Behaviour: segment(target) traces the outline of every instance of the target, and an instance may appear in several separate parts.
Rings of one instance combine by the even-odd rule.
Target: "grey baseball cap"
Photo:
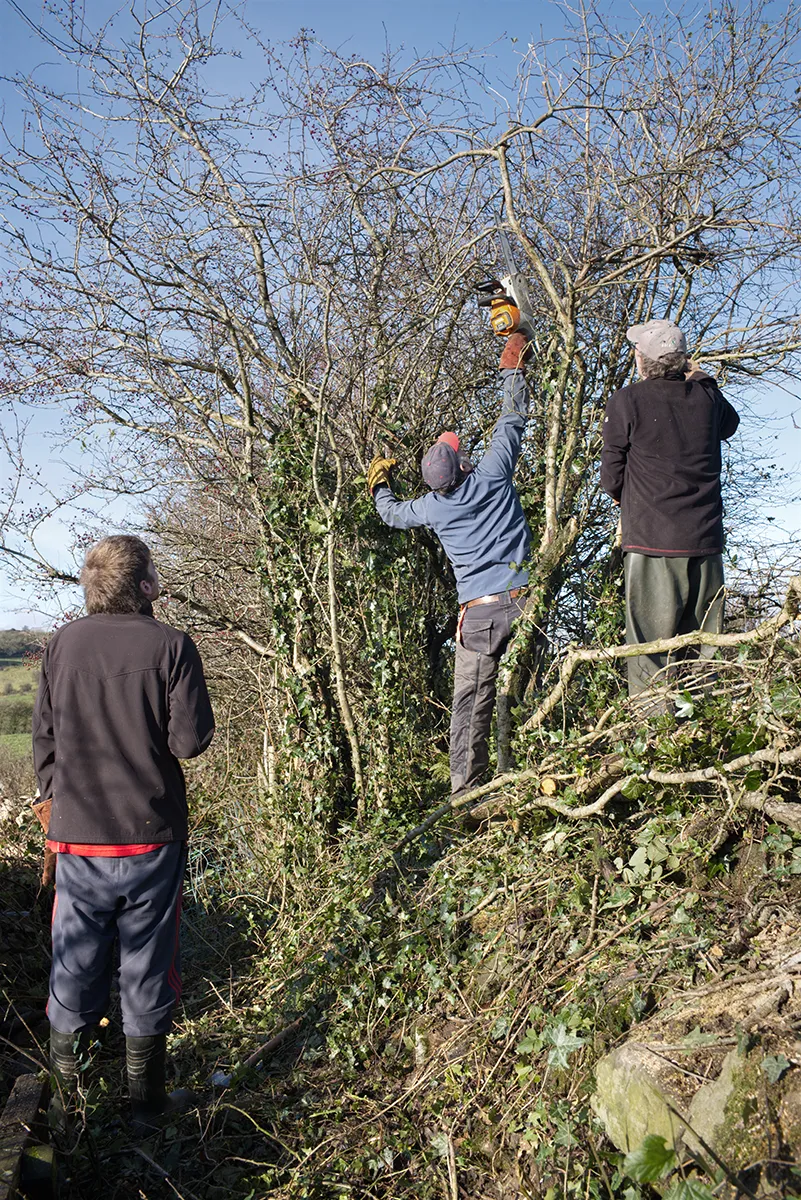
[[[421,472],[424,480],[428,487],[434,490],[452,490],[459,478],[459,463],[457,453],[450,444],[438,440],[429,450],[423,458],[421,464]]]
[[[452,491],[474,469],[467,455],[461,450],[459,439],[454,432],[447,432],[442,434],[422,459],[421,472],[424,480],[431,489],[439,491]]]
[[[666,319],[653,319],[645,323],[630,327],[627,331],[627,338],[643,355],[654,361],[659,361],[670,354],[687,352],[686,337],[675,323]]]

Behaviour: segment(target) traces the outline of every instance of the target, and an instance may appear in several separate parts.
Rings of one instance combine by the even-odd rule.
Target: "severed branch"
[[[515,788],[528,781],[539,781],[542,776],[540,769],[529,769],[521,772],[504,774],[475,789],[455,799],[451,798],[436,809],[422,822],[403,836],[392,848],[392,853],[396,854],[439,821],[445,815],[450,812],[471,811],[486,797],[508,788]],[[621,778],[608,787],[597,800],[582,806],[571,806],[551,797],[543,795],[531,798],[516,811],[524,812],[541,808],[570,819],[586,819],[602,811],[613,797],[619,793],[628,780]],[[641,776],[632,776],[637,780]]]
[[[702,782],[728,783],[728,776],[736,771],[767,764],[786,766],[801,762],[801,746],[788,750],[766,748],[716,766],[681,772],[667,772],[654,768],[644,772],[622,775],[608,786],[597,799],[588,804],[573,806],[546,795],[532,797],[515,810],[520,813],[543,809],[572,820],[584,820],[603,812],[611,800],[621,793],[626,786],[635,782],[679,785]],[[397,853],[429,829],[448,813],[471,810],[487,797],[530,781],[538,781],[543,777],[540,770],[529,769],[516,773],[506,773],[455,799],[451,798],[436,809],[422,822],[403,836],[392,848],[392,854]],[[762,811],[773,820],[801,833],[801,805],[768,800],[747,794],[738,798],[738,803],[749,810]],[[585,791],[592,791],[592,781],[587,780]]]
[[[239,1069],[244,1070],[253,1067],[276,1049],[289,1037],[300,1029],[309,1014],[304,1013],[269,1039],[254,1051],[239,1065]]]
[[[541,776],[541,772],[535,768],[519,772],[512,772],[497,776],[492,780],[456,798],[452,797],[437,808],[422,822],[403,836],[392,848],[391,853],[396,854],[439,821],[447,813],[464,811],[468,812],[486,796],[491,795],[507,786],[515,786],[529,780],[538,780]]]
[[[774,636],[786,625],[798,617],[801,606],[801,576],[795,576],[789,581],[787,594],[781,612],[751,630],[732,634],[717,634],[700,630],[676,636],[641,644],[610,647],[575,647],[567,652],[559,670],[559,679],[545,699],[522,727],[527,732],[538,728],[562,700],[575,671],[581,663],[665,653],[690,646],[711,646],[723,648],[763,641]]]
[[[774,745],[717,765],[684,772],[666,772],[655,768],[641,773],[625,775],[622,756],[606,763],[596,776],[582,781],[581,793],[592,794],[599,785],[608,784],[598,798],[582,806],[573,806],[546,795],[531,797],[518,811],[543,809],[572,820],[586,819],[599,813],[631,782],[646,782],[677,785],[704,782],[727,784],[729,775],[761,765],[788,766],[801,762],[801,747],[786,749]],[[568,652],[561,666],[558,682],[523,728],[527,730],[539,727],[563,697],[580,663],[635,656],[644,653],[661,653],[691,645],[733,646],[763,641],[775,635],[787,624],[797,618],[801,601],[801,575],[790,579],[784,605],[779,613],[749,631],[733,634],[714,634],[698,631],[645,644],[610,647],[578,647]],[[486,798],[529,782],[541,780],[545,774],[540,768],[502,774],[457,798],[451,797],[406,834],[391,848],[394,855],[423,834],[447,814],[472,810]],[[746,794],[737,799],[742,807],[765,812],[770,818],[791,828],[801,830],[801,805],[773,801]]]

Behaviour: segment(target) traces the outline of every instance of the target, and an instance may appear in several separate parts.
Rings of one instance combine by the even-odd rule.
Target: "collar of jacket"
[[[145,617],[154,618],[153,606],[148,600],[140,609],[134,612],[106,612],[104,611],[88,614],[87,615],[92,617],[133,619],[145,616]]]

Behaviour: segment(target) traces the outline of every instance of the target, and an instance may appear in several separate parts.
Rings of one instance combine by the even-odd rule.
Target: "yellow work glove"
[[[368,489],[372,496],[376,487],[382,484],[390,485],[390,474],[392,469],[396,464],[397,460],[393,458],[389,459],[379,455],[372,460],[368,468],[366,480]]]

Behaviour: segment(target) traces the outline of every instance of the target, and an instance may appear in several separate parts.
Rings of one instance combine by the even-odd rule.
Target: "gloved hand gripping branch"
[[[398,461],[393,458],[387,458],[379,455],[372,460],[368,468],[366,480],[368,489],[372,495],[377,487],[381,485],[391,486],[390,477],[392,469]]]

